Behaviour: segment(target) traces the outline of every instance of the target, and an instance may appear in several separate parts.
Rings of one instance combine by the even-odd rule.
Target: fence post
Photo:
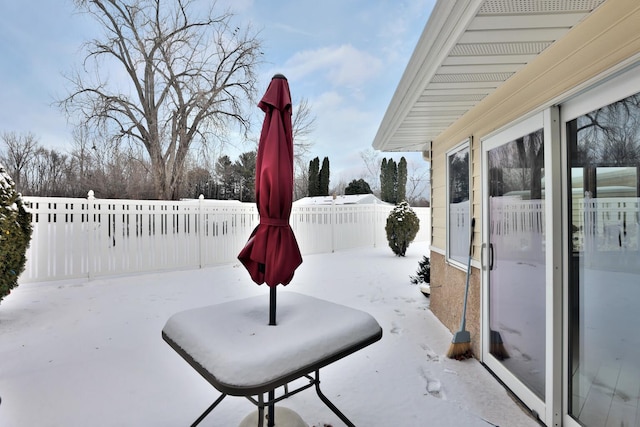
[[[94,249],[96,241],[95,218],[94,201],[95,199],[93,190],[89,190],[87,194],[87,199],[88,207],[87,214],[88,216],[87,221],[87,225],[89,236],[89,245],[87,254],[88,256],[87,263],[88,269],[87,274],[89,281],[92,277],[92,271],[94,259]]]
[[[203,247],[204,237],[203,239],[204,224],[203,205],[204,195],[200,194],[199,198],[198,211],[198,248],[199,264],[199,268],[202,269],[203,267]]]
[[[334,194],[332,199],[331,220],[331,252],[334,253],[335,251],[335,226],[337,219],[336,210],[335,205],[336,207],[335,199],[336,201],[336,195]]]
[[[372,219],[373,229],[373,247],[376,248],[377,246],[377,199],[374,198],[373,209]]]

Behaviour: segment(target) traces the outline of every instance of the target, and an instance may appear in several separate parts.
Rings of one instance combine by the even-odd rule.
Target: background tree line
[[[214,5],[205,12],[190,0],[160,2],[149,0],[75,0],[78,11],[89,16],[104,30],[101,37],[87,41],[77,69],[66,76],[69,82],[68,93],[56,103],[67,113],[70,123],[75,124],[72,147],[68,153],[42,146],[34,134],[2,134],[1,159],[15,180],[18,190],[27,195],[84,197],[90,188],[101,198],[174,199],[199,196],[250,201],[254,198],[252,169],[255,163],[255,143],[235,161],[222,153],[232,131],[250,142],[251,119],[256,108],[257,83],[256,70],[262,60],[261,42],[253,28],[235,26],[232,13],[217,11]],[[317,175],[307,167],[307,156],[313,143],[308,136],[313,132],[315,118],[304,98],[294,106],[292,118],[295,160],[295,199],[315,192],[344,194],[347,184],[341,181],[329,189],[329,163],[326,157]],[[377,155],[362,155],[368,172],[379,169]],[[416,174],[415,184],[415,194],[422,194],[426,180]],[[376,193],[380,192],[374,172],[371,189]],[[121,76],[116,80],[109,80],[110,75]]]
[[[114,140],[97,140],[79,128],[74,131],[72,149],[67,152],[44,147],[33,133],[18,134],[14,132],[0,133],[0,162],[15,181],[17,190],[28,196],[86,197],[88,191],[92,189],[99,198],[156,199],[156,194],[149,163],[140,149]],[[427,171],[419,169],[406,173],[406,161],[403,157],[397,164],[390,158],[378,162],[380,185],[374,180],[361,178],[355,179],[348,183],[340,182],[330,188],[330,160],[325,157],[320,168],[319,156],[310,161],[307,168],[297,168],[294,199],[315,195],[346,194],[375,194],[385,201],[396,203],[404,189],[406,198],[412,206],[428,206],[428,201],[423,194],[428,182]],[[200,194],[209,199],[229,199],[251,202],[255,201],[255,172],[256,150],[248,150],[234,159],[221,153],[213,162],[204,154],[190,154],[186,159],[182,186],[177,198],[197,198]],[[299,153],[295,163],[300,164],[303,158]]]
[[[322,167],[320,167],[319,157],[316,157],[309,162],[308,183],[308,191],[307,193],[309,197],[322,196],[329,196],[330,172],[330,165],[328,157],[324,157],[322,164]]]
[[[381,200],[390,203],[397,204],[403,201],[407,200],[406,190],[407,186],[407,163],[405,158],[401,157],[400,161],[397,163],[391,158],[387,159],[383,158],[380,169]]]
[[[88,190],[93,190],[98,198],[149,199],[156,198],[155,188],[149,162],[135,148],[114,142],[92,143],[80,135],[76,135],[73,149],[68,153],[43,147],[33,133],[17,134],[13,132],[5,132],[0,137],[0,161],[14,180],[18,191],[24,195],[67,197],[86,197]],[[186,159],[182,186],[177,198],[196,198],[201,194],[208,198],[240,200],[250,202],[255,200],[254,186],[256,151],[246,151],[233,162],[227,154],[220,156],[211,169],[202,157],[191,155]]]

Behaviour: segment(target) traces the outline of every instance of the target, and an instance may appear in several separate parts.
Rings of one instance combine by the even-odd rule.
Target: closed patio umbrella
[[[272,79],[262,99],[257,106],[265,113],[257,154],[255,186],[257,207],[260,219],[244,248],[237,257],[247,269],[253,281],[259,284],[266,283],[270,288],[269,325],[276,325],[276,288],[278,284],[287,285],[292,280],[295,270],[303,261],[292,229],[289,224],[293,198],[293,159],[292,112],[291,96],[287,80],[282,74],[276,74]]]
[[[296,268],[303,262],[298,245],[289,223],[293,198],[293,158],[292,113],[291,97],[287,79],[282,74],[275,74],[258,106],[265,114],[257,153],[255,186],[257,207],[259,215],[259,224],[253,231],[238,258],[248,270],[253,281],[260,285],[266,283],[270,288],[269,325],[276,325],[276,288],[278,284],[287,285],[292,279]],[[275,416],[274,405],[270,403],[268,427],[275,426]],[[269,394],[270,402],[275,398],[272,390]]]

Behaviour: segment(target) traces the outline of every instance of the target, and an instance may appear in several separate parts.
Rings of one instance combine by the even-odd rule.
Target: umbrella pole
[[[269,325],[276,326],[276,304],[277,300],[276,295],[276,286],[272,286],[270,289],[269,319]],[[270,403],[268,407],[268,427],[275,427],[275,408],[274,404]],[[275,397],[275,393],[273,390],[269,392],[269,401],[273,403]]]
[[[276,324],[276,286],[272,286],[271,288],[270,286],[270,295],[269,316],[269,325],[271,326],[275,326]]]

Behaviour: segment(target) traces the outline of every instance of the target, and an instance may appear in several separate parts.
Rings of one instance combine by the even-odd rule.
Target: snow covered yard
[[[268,287],[255,285],[244,268],[239,263],[204,269],[76,281],[23,284],[0,304],[0,427],[45,426],[189,426],[220,394],[161,339],[161,331],[170,315],[188,309],[261,294],[268,306]],[[539,425],[515,403],[501,385],[475,359],[461,362],[445,358],[452,334],[431,314],[428,301],[409,280],[423,255],[428,253],[428,243],[413,243],[404,258],[395,257],[388,247],[366,248],[307,256],[287,289],[370,312],[384,329],[382,340],[321,370],[323,391],[358,427],[466,426],[535,426]],[[279,404],[297,411],[310,426],[343,425],[310,389]],[[255,407],[244,398],[228,397],[200,425],[205,426],[234,427]]]

